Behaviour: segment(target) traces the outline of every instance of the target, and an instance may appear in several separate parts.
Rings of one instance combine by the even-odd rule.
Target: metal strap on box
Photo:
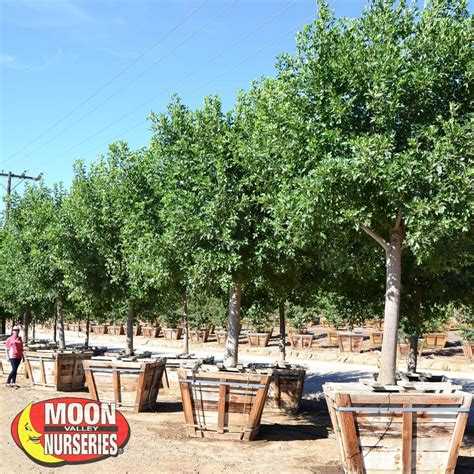
[[[339,407],[333,404],[332,406],[336,411],[345,412],[379,413],[415,412],[414,413],[420,412],[435,413],[469,413],[470,409],[467,407],[445,407],[447,408],[439,407],[353,407],[355,406],[347,407]]]
[[[84,370],[87,370],[93,372],[102,372],[111,373],[115,372],[126,373],[140,373],[145,371],[141,369],[131,369],[133,368],[128,369],[124,368],[109,368],[89,367],[84,367]]]
[[[179,379],[179,382],[193,383],[191,384],[195,385],[203,386],[208,385],[213,385],[218,386],[223,385],[232,387],[245,388],[249,387],[252,388],[264,388],[267,386],[264,384],[255,383],[235,382],[228,382],[211,380],[207,381],[203,380],[196,380],[188,378],[186,379]]]

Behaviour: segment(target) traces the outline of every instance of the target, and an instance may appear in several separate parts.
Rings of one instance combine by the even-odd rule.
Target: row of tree
[[[225,351],[225,364],[236,366],[241,306],[272,303],[283,316],[286,300],[305,307],[330,297],[343,314],[385,314],[380,381],[394,384],[400,311],[415,345],[422,323],[440,313],[447,304],[472,304],[472,222],[473,196],[471,83],[473,62],[472,21],[466,1],[432,0],[421,10],[403,1],[373,0],[357,19],[336,19],[326,2],[319,1],[316,19],[297,35],[296,53],[279,57],[274,78],[263,78],[238,95],[234,109],[224,113],[219,97],[206,97],[202,107],[192,111],[175,96],[164,113],[150,115],[153,133],[150,145],[133,151],[124,143],[111,144],[108,155],[87,166],[77,161],[70,190],[40,185],[28,188],[22,196],[13,196],[7,221],[0,235],[0,301],[5,311],[48,314],[53,303],[60,321],[66,307],[78,318],[94,318],[108,314],[127,314],[127,345],[132,352],[132,322],[138,313],[142,319],[155,316],[180,302],[187,315],[189,294],[228,295],[228,338]]]

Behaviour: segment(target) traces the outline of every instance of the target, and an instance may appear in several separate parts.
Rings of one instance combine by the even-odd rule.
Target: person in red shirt
[[[23,355],[23,341],[19,335],[20,329],[17,325],[12,328],[12,335],[7,339],[6,343],[6,347],[7,357],[10,361],[12,369],[8,377],[6,387],[20,387],[16,383],[16,377],[19,365],[24,358]]]

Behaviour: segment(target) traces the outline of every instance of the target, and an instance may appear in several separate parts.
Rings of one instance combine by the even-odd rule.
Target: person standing
[[[7,357],[11,363],[12,369],[8,377],[6,387],[20,387],[16,383],[16,379],[18,368],[21,362],[24,358],[23,353],[23,342],[20,336],[19,337],[20,329],[17,325],[12,328],[12,335],[7,339],[6,343],[6,347]]]

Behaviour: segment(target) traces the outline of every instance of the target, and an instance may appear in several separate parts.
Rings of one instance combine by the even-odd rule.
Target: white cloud
[[[27,62],[17,57],[10,54],[4,53],[0,53],[0,67],[2,68],[16,70],[26,72],[37,72],[41,71],[54,64],[60,62],[63,57],[63,53],[61,48],[57,48],[56,52],[48,56],[44,56],[39,62]]]

